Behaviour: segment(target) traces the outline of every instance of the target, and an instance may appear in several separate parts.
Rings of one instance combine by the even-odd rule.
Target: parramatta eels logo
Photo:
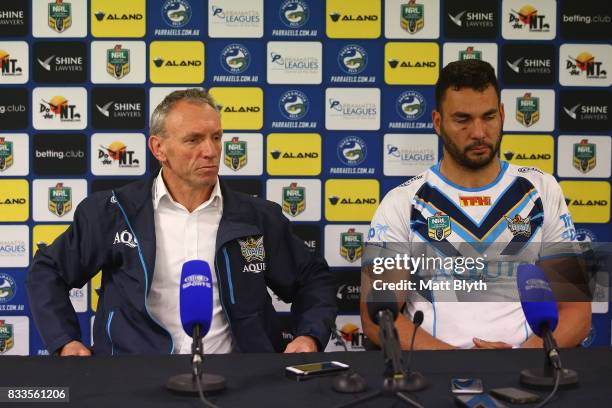
[[[529,127],[537,122],[538,122],[540,116],[539,113],[539,97],[534,97],[528,92],[523,95],[524,96],[516,98],[516,120],[525,127]]]
[[[297,183],[293,182],[288,186],[282,188],[282,206],[283,212],[290,216],[295,217],[301,213],[305,210],[306,191],[305,187],[298,187]]]
[[[265,261],[265,251],[263,241],[264,237],[260,236],[259,238],[252,237],[248,237],[244,240],[238,239],[238,242],[240,246],[242,256],[243,256],[246,262],[261,261]]]
[[[48,4],[48,24],[50,28],[59,33],[61,33],[68,29],[72,24],[72,16],[71,3],[67,3],[62,0],[54,0],[56,1]]]
[[[5,322],[5,320],[0,320],[0,355],[10,350],[14,345],[14,336],[13,325]]]
[[[229,141],[224,142],[224,164],[232,170],[237,171],[242,168],[247,164],[247,141],[240,141],[238,137],[234,137]]]
[[[590,171],[595,168],[596,164],[596,145],[593,143],[589,143],[587,138],[580,141],[580,143],[573,144],[573,166],[582,173],[586,174]]]
[[[192,11],[191,6],[187,0],[166,0],[162,7],[161,13],[162,17],[166,24],[172,27],[179,28],[183,27],[188,24],[192,16]]]
[[[5,140],[5,137],[0,137],[0,172],[5,170],[9,168],[13,163],[13,142]]]
[[[425,9],[423,4],[417,4],[415,0],[411,0],[406,4],[402,4],[400,7],[400,23],[401,27],[409,33],[413,34],[424,28],[424,13]]]
[[[279,100],[279,108],[282,115],[288,119],[293,120],[298,120],[303,118],[309,111],[309,98],[302,92],[298,90],[289,90],[282,94]]]
[[[352,263],[360,259],[362,255],[363,233],[355,231],[355,228],[349,228],[347,232],[342,232],[340,235],[340,255],[349,262]]]
[[[220,56],[221,64],[224,69],[230,73],[235,74],[240,74],[246,71],[250,64],[251,58],[249,50],[241,44],[229,44],[221,51]]]
[[[130,71],[130,49],[123,49],[122,45],[118,44],[113,48],[107,50],[107,56],[106,60],[107,64],[107,71],[113,78],[120,79],[126,76]]]
[[[365,159],[367,155],[367,145],[363,139],[355,136],[349,136],[342,139],[338,142],[337,149],[338,157],[342,163],[348,166],[356,166],[362,163]]]
[[[49,187],[48,192],[48,208],[50,212],[60,217],[68,213],[72,208],[72,187],[64,187],[62,183],[57,183],[55,187]]]
[[[519,215],[521,214],[517,214],[512,218],[506,216],[507,226],[510,232],[515,236],[521,236],[530,237],[532,232],[531,229],[530,217],[523,218]]]
[[[452,230],[451,225],[450,217],[438,211],[435,215],[427,218],[428,232],[428,236],[432,239],[437,241],[441,241],[446,238],[450,235]]]
[[[420,118],[426,110],[426,102],[424,97],[419,92],[413,91],[406,91],[399,95],[396,102],[396,111],[402,119],[411,121]]]
[[[366,50],[362,46],[354,44],[350,44],[343,47],[338,54],[338,63],[343,72],[350,74],[358,74],[364,71],[368,62],[368,55]]]
[[[299,28],[305,25],[309,21],[310,15],[310,9],[308,3],[302,0],[286,0],[280,5],[279,14],[281,22],[288,27],[293,28]]]
[[[0,303],[7,303],[11,301],[15,297],[16,291],[17,286],[15,281],[12,276],[5,273],[0,273]]]

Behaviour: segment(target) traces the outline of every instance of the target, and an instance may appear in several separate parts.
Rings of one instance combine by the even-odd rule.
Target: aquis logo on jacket
[[[204,81],[205,70],[204,57],[204,44],[199,41],[153,41],[150,46],[149,58],[150,78],[151,82],[156,83],[189,83],[198,84]]]
[[[91,0],[90,10],[91,14],[91,32],[94,37],[144,37],[146,29],[146,0]]]
[[[322,162],[322,144],[320,135],[312,133],[297,134],[293,133],[273,133],[268,136],[267,143],[267,170],[270,175],[302,175],[315,176],[320,174]]]
[[[610,219],[610,183],[605,181],[560,181],[560,185],[563,191],[568,208],[575,223],[609,223]]]
[[[397,42],[389,42],[385,44],[385,57],[384,74],[386,83],[392,85],[402,85],[406,84],[423,85],[432,85],[436,83],[439,75],[439,47],[437,43],[419,43]]]
[[[504,135],[500,146],[501,158],[513,164],[525,167],[535,167],[547,173],[552,174],[554,170],[554,140],[552,136],[548,135]]]
[[[328,0],[326,3],[326,33],[329,38],[378,38],[381,33],[381,2],[368,0],[355,0],[351,1],[339,0]]]
[[[372,179],[354,179],[350,180],[330,179],[325,182],[325,218],[329,221],[360,221],[369,222],[379,204],[379,181]]]
[[[263,92],[261,88],[255,87],[214,87],[209,90],[211,94],[221,106],[221,120],[223,129],[228,130],[257,130],[262,128],[263,124]]]

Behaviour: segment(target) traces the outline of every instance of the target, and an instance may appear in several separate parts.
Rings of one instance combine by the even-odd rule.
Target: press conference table
[[[70,403],[1,403],[2,407],[102,407],[106,408],[135,407],[203,407],[198,399],[169,393],[164,387],[166,379],[173,375],[189,371],[189,356],[132,356],[77,358],[2,356],[0,360],[0,386],[70,386]],[[338,394],[331,389],[331,377],[323,377],[300,383],[284,378],[284,367],[288,365],[329,360],[338,360],[349,364],[366,378],[370,388],[366,393],[380,386],[383,366],[380,350],[370,352],[298,354],[289,355],[255,354],[212,355],[205,358],[206,371],[223,375],[227,378],[228,388],[222,393],[211,396],[211,400],[222,408],[235,407],[331,407],[351,400],[362,394]],[[518,376],[521,369],[539,366],[543,360],[542,350],[465,350],[461,351],[421,351],[414,354],[413,363],[431,382],[430,388],[410,395],[426,407],[455,407],[450,390],[450,379],[456,377],[478,377],[483,379],[485,390],[498,387],[518,386]],[[587,408],[612,406],[612,348],[562,350],[563,366],[578,370],[581,383],[577,389],[563,390],[550,406]],[[391,398],[385,398],[358,405],[362,407],[402,407],[406,405]]]

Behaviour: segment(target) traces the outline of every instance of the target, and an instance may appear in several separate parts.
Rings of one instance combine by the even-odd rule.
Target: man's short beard
[[[440,135],[443,141],[444,148],[454,160],[456,162],[463,167],[472,170],[478,170],[490,164],[493,159],[496,158],[500,148],[501,140],[501,133],[499,136],[496,145],[494,146],[488,143],[481,141],[475,142],[467,146],[461,151],[459,147],[449,139],[441,124],[440,126]],[[481,156],[476,159],[470,159],[467,154],[470,149],[480,145],[484,145],[490,148],[490,153],[486,156]]]

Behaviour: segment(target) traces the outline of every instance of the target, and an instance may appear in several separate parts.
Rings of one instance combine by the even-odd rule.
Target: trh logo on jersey
[[[249,50],[241,44],[230,44],[223,48],[220,55],[221,65],[226,71],[232,74],[241,74],[247,70],[251,61],[251,56]]]
[[[546,32],[550,31],[550,25],[548,22],[548,17],[543,14],[539,14],[537,9],[533,5],[526,4],[518,10],[511,10],[509,17],[509,23],[512,23],[512,28],[518,30],[526,29],[530,32]]]
[[[282,209],[284,213],[292,217],[295,217],[304,211],[306,207],[306,191],[305,187],[298,186],[297,183],[293,182],[288,186],[282,188]]]
[[[51,213],[59,217],[61,217],[70,212],[72,208],[72,188],[63,185],[63,183],[57,183],[56,186],[49,187],[48,192],[48,208]]]
[[[432,239],[437,241],[441,241],[448,237],[451,234],[452,230],[450,217],[440,212],[436,212],[433,216],[427,218],[428,232],[428,236]]]
[[[117,79],[120,79],[126,76],[130,71],[130,49],[124,49],[121,44],[117,44],[111,49],[107,49],[106,57],[107,71],[108,74]]]
[[[59,33],[61,33],[71,27],[72,23],[72,8],[71,3],[60,0],[55,0],[54,2],[48,3],[48,24],[50,28]]]
[[[44,119],[49,120],[53,120],[58,119],[62,122],[81,122],[81,115],[76,108],[76,105],[70,104],[68,100],[62,95],[53,96],[49,101],[41,100],[39,112]]]
[[[290,28],[299,28],[307,24],[310,18],[310,8],[307,2],[302,0],[285,0],[281,5],[279,9],[279,14],[281,22],[286,26]]]
[[[588,51],[580,52],[576,57],[570,55],[566,61],[566,69],[571,76],[584,76],[588,79],[603,79],[607,78],[607,71],[604,66],[602,61],[598,59]]]
[[[396,101],[396,110],[399,116],[404,120],[411,121],[419,119],[425,111],[427,106],[426,101],[422,94],[415,91],[406,91],[399,95]]]
[[[247,141],[240,141],[238,137],[234,137],[229,141],[224,142],[224,164],[232,170],[237,171],[242,168],[247,164]]]
[[[505,216],[506,221],[508,230],[515,236],[521,236],[530,237],[532,232],[531,229],[531,224],[530,217],[522,218],[518,213],[512,218]]]
[[[19,60],[15,58],[11,58],[10,53],[0,48],[0,75],[3,77],[12,77],[21,76],[23,72],[21,65]]]
[[[366,50],[362,46],[355,44],[350,44],[343,47],[338,54],[338,63],[341,70],[348,74],[354,75],[363,72],[367,66],[368,62],[368,55]]]
[[[279,100],[279,110],[284,117],[291,120],[298,120],[303,118],[308,113],[310,104],[309,99],[304,93],[298,90],[289,90],[282,94]]]
[[[532,97],[531,93],[527,92],[523,96],[516,99],[516,120],[525,127],[529,127],[537,122],[538,122],[540,116],[539,105],[539,97]]]
[[[588,139],[584,139],[579,142],[573,145],[573,166],[582,173],[585,174],[589,172],[595,168],[596,164],[596,145],[593,143],[589,143]]]
[[[13,142],[7,140],[3,137],[0,136],[0,173],[12,166],[14,160],[13,153]]]
[[[187,25],[191,19],[192,15],[192,11],[190,3],[186,0],[166,0],[162,6],[161,14],[164,21],[168,26],[175,28],[181,28]]]
[[[415,33],[424,28],[424,24],[425,6],[422,4],[416,3],[416,0],[410,0],[405,4],[400,5],[400,24],[402,28],[411,34]]]
[[[117,165],[120,168],[136,168],[140,167],[140,161],[136,156],[134,150],[128,150],[128,147],[121,141],[114,141],[108,146],[100,146],[98,150],[98,159],[102,165],[111,166]]]
[[[367,146],[365,142],[362,138],[355,136],[349,136],[339,140],[337,147],[337,154],[340,161],[347,166],[357,166],[365,160],[367,156]]]
[[[363,233],[355,231],[355,228],[350,228],[345,232],[340,233],[340,255],[349,262],[353,263],[360,259],[362,255],[362,246],[364,242],[363,237]]]
[[[8,323],[4,320],[0,320],[0,355],[12,349],[14,345],[14,336],[13,325]]]
[[[15,296],[17,288],[16,282],[11,275],[4,273],[0,273],[0,303],[7,303],[11,301]]]
[[[459,200],[461,207],[482,206],[491,206],[491,196],[459,196]]]

